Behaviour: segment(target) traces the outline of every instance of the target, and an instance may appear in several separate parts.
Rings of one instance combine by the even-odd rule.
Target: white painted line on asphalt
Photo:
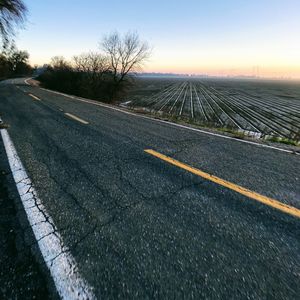
[[[34,99],[38,101],[40,101],[42,100],[38,97],[34,95],[29,93],[28,95]]]
[[[9,163],[17,188],[29,222],[31,226],[42,255],[54,281],[57,291],[62,299],[79,299],[81,300],[94,299],[93,289],[86,283],[84,279],[80,276],[76,262],[69,250],[63,243],[62,237],[57,230],[52,219],[47,212],[38,195],[18,155],[7,130],[1,129],[1,135],[3,140]]]
[[[63,113],[70,118],[79,122],[85,125],[87,125],[90,123],[70,113]]]
[[[238,142],[252,145],[264,148],[266,148],[292,154],[295,154],[295,152],[291,150],[281,148],[269,145],[263,144],[258,143],[253,141],[244,140],[228,136],[199,129],[187,126],[166,121],[149,117],[120,109],[111,105],[109,105],[92,100],[77,97],[62,93],[43,88],[41,89],[51,93],[57,94],[74,100],[87,103],[98,106],[103,107],[130,115],[160,123],[167,124],[167,125],[197,132],[207,135],[209,135]]]
[[[27,78],[25,81],[24,79],[25,84],[30,85],[30,83],[28,83],[28,80],[33,79],[31,78]]]

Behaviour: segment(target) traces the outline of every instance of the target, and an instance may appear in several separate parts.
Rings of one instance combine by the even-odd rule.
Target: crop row
[[[140,106],[148,108],[152,112],[190,119],[202,123],[209,123],[217,126],[228,127],[252,134],[258,136],[271,134],[290,138],[292,136],[299,135],[300,131],[300,101],[291,100],[269,95],[265,95],[262,97],[256,97],[242,91],[234,91],[213,87],[201,82],[183,81],[170,84],[156,94],[138,99],[131,103],[132,106]]]

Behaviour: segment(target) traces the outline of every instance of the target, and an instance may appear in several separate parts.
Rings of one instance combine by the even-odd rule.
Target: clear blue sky
[[[31,62],[41,64],[49,61],[52,56],[62,55],[68,58],[85,51],[96,50],[103,35],[115,30],[122,32],[130,30],[135,30],[153,46],[153,54],[151,59],[145,67],[145,71],[163,71],[218,74],[233,73],[251,73],[254,66],[258,66],[261,73],[268,75],[300,76],[300,0],[194,0],[178,1],[162,0],[158,1],[116,0],[103,1],[97,0],[25,0],[29,10],[28,23],[25,30],[18,32],[17,44],[20,49],[27,49],[31,55]]]

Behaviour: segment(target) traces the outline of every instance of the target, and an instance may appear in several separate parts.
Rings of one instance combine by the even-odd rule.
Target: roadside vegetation
[[[29,55],[27,51],[21,51],[16,48],[14,44],[13,44],[9,47],[7,47],[3,48],[1,53],[0,54],[0,80],[1,80],[12,77],[17,77],[31,75],[32,73],[32,68],[29,64],[28,62],[29,58]]]
[[[121,101],[124,96],[133,83],[135,72],[140,70],[147,59],[150,55],[150,48],[147,43],[141,40],[137,33],[129,32],[123,36],[115,32],[104,37],[101,43],[99,52],[94,52],[84,53],[74,57],[71,61],[66,61],[64,57],[54,57],[50,64],[42,74],[37,78],[44,87],[71,94],[78,96],[90,98],[106,102],[112,102]]]
[[[15,31],[17,27],[22,27],[26,19],[26,15],[27,11],[26,7],[22,1],[18,0],[0,0],[0,34],[1,38],[0,43],[1,48],[0,57],[0,80],[12,77],[26,76],[32,73],[32,69],[28,62],[29,58],[28,52],[18,50],[15,44],[13,39],[15,35]]]

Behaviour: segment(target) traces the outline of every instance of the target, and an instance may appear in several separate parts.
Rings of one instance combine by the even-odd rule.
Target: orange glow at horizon
[[[150,66],[145,67],[143,71],[145,72],[162,73],[188,74],[198,75],[219,76],[247,76],[266,77],[283,78],[300,79],[300,66],[279,66],[281,67],[272,66],[254,65],[247,67],[226,67],[222,66],[218,67],[199,66],[189,67],[165,66],[157,66],[154,68]]]
[[[294,40],[293,45],[290,40],[290,36],[277,44],[268,44],[261,41],[252,44],[245,40],[245,44],[239,43],[234,44],[229,43],[225,44],[217,43],[213,45],[201,45],[196,41],[194,47],[190,48],[180,44],[166,45],[163,48],[157,49],[149,63],[145,66],[145,70],[151,72],[179,73],[190,74],[203,74],[215,76],[237,76],[241,75],[246,76],[286,78],[300,78],[300,40]]]
[[[158,56],[155,52],[151,58],[144,66],[142,70],[144,72],[186,74],[216,76],[249,76],[275,78],[300,79],[300,56],[297,60],[298,53],[276,54],[268,55],[265,53],[251,53],[251,55],[242,55],[236,51],[234,54],[222,49],[225,53],[221,56],[220,53],[196,53],[188,53],[191,55],[185,55],[185,51],[160,51]],[[46,59],[39,53],[33,53],[31,61],[31,65],[42,65],[50,62],[51,55],[49,52]],[[77,53],[68,54],[65,58],[72,61],[72,57]],[[292,62],[297,61],[297,63]]]
[[[162,62],[164,60],[152,60],[145,64],[142,70],[143,72],[156,73],[164,73],[187,74],[199,75],[218,76],[254,76],[258,77],[281,78],[300,79],[300,63],[296,65],[276,65],[256,64],[252,63],[240,65],[234,63],[234,60],[231,64],[228,62],[218,62],[202,64],[197,62],[192,63],[188,60],[181,60],[175,59]],[[40,66],[50,61],[50,57],[46,59],[34,57],[36,58],[30,60],[31,64]],[[67,59],[71,60],[73,55],[66,56]]]

